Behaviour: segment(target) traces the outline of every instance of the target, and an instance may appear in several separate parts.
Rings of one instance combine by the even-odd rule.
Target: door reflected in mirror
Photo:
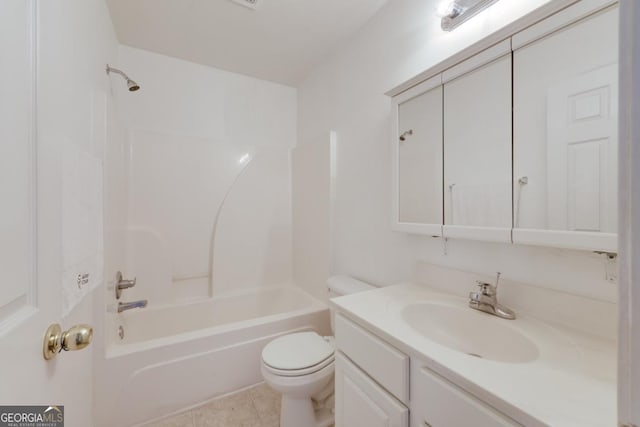
[[[607,233],[615,233],[617,226],[617,137],[618,71],[617,8],[606,10],[539,40],[514,52],[514,176],[513,189],[514,211],[514,228]]]

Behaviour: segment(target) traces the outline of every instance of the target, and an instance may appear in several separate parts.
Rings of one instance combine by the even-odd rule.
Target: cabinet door
[[[618,7],[613,7],[602,11],[572,25],[568,25],[543,38],[534,41],[514,51],[514,242],[529,243],[584,249],[615,251],[617,222],[617,179]],[[539,26],[549,25],[543,21]]]
[[[449,427],[454,426],[493,427],[515,427],[520,425],[510,418],[492,408],[437,374],[426,368],[422,367],[421,369],[417,363],[411,366],[415,368],[412,378],[412,426],[417,427]]]
[[[443,115],[441,78],[436,77],[393,99],[393,104],[397,114],[392,143],[394,174],[393,193],[393,230],[441,236],[443,221],[443,208],[442,204],[443,192],[442,123]]]
[[[512,168],[511,100],[511,55],[505,55],[444,84],[444,130],[445,220],[444,237],[458,237],[484,240],[509,241],[512,224],[512,207],[511,190]],[[476,59],[471,58],[465,62],[475,65]]]
[[[335,386],[336,410],[335,415],[336,427],[352,427],[356,426],[379,427],[409,427],[409,410],[372,380],[362,371],[339,352],[336,356]]]

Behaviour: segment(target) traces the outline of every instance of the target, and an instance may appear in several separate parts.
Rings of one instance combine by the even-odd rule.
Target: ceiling
[[[107,0],[114,25],[120,43],[222,69],[292,86],[298,86],[314,67],[343,41],[349,37],[380,9],[388,0],[259,0],[259,10],[252,10],[229,0]]]

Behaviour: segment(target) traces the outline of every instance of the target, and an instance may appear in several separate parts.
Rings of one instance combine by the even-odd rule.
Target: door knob
[[[80,350],[89,345],[92,339],[93,331],[92,327],[85,324],[75,325],[68,330],[63,332],[60,324],[51,324],[47,330],[44,337],[43,348],[43,355],[46,361],[55,357],[61,350],[70,351]]]

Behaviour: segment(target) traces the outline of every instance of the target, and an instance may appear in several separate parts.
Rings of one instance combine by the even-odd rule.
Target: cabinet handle
[[[432,427],[431,424],[430,424],[425,420],[423,420],[423,426],[426,427]]]

